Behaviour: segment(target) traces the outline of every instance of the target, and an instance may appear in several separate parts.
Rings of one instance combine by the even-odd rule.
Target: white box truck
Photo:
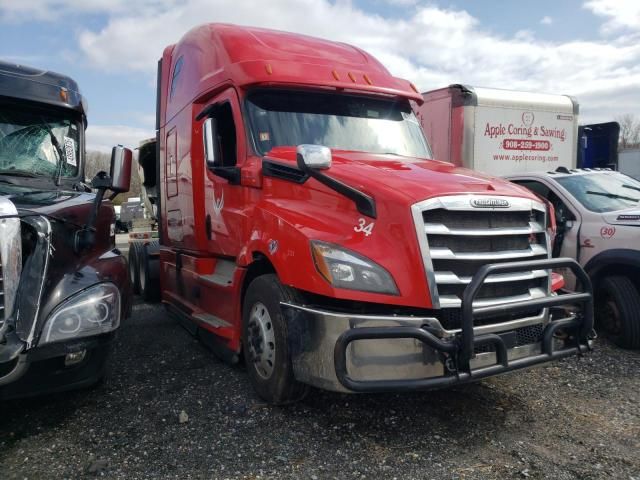
[[[567,95],[557,95],[458,85],[451,86],[423,93],[424,104],[414,108],[431,145],[434,159],[445,161],[485,173],[500,176],[505,174],[540,170],[554,170],[559,167],[576,168],[579,105],[575,99]]]

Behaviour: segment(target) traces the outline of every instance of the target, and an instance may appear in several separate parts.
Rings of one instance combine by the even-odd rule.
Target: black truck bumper
[[[0,400],[38,395],[88,387],[95,384],[104,376],[114,334],[106,334],[98,336],[58,343],[28,350],[9,362],[0,364]]]
[[[589,338],[593,329],[593,301],[590,281],[579,265],[571,259],[547,259],[533,261],[486,265],[478,271],[464,293],[461,311],[461,328],[454,333],[445,331],[436,318],[416,317],[351,315],[288,304],[282,305],[289,326],[290,346],[295,375],[298,380],[326,389],[349,392],[407,391],[436,389],[465,383],[583,353],[589,349]],[[582,292],[551,296],[522,302],[478,307],[472,305],[487,276],[492,274],[554,268],[571,268],[582,284]],[[531,317],[492,326],[494,331],[488,334],[486,327],[474,326],[474,320],[536,310],[545,312],[537,317]],[[537,335],[528,342],[517,343],[513,340],[534,328]]]

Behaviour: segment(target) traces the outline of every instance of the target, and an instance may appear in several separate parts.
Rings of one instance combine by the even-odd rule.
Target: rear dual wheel
[[[159,269],[159,259],[150,255],[151,251],[157,251],[158,243],[154,241],[146,243],[135,241],[130,244],[128,259],[128,266],[130,283],[133,293],[141,295],[146,302],[157,302],[160,298]]]
[[[140,266],[141,250],[141,246],[140,242],[134,242],[136,241],[130,243],[129,247],[128,258],[128,264],[129,278],[132,291],[135,295],[140,293]]]
[[[159,259],[151,256],[150,253],[157,248],[157,243],[150,242],[143,245],[140,250],[140,257],[138,258],[139,268],[139,292],[145,301],[154,303],[160,301],[159,268]]]
[[[269,403],[277,405],[291,403],[303,398],[308,390],[307,386],[295,380],[288,342],[288,333],[286,321],[279,302],[291,302],[295,296],[295,292],[286,286],[282,285],[275,274],[268,274],[255,278],[248,287],[243,304],[243,345],[247,370],[252,385],[260,397]]]

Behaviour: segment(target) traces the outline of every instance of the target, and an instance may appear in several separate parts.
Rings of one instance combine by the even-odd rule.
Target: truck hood
[[[620,225],[640,227],[640,208],[636,207],[632,207],[627,209],[611,212],[603,213],[602,216],[605,222],[612,225]]]
[[[529,191],[510,182],[485,175],[445,162],[392,155],[339,150],[332,150],[332,167],[323,172],[377,198],[394,197],[411,204],[436,196],[470,194],[502,195],[528,198],[537,200]],[[267,154],[267,158],[296,164],[296,150],[290,147],[276,147]]]
[[[8,184],[0,184],[0,195],[11,200],[19,211],[24,210],[34,213],[39,213],[45,215],[54,215],[62,213],[72,215],[74,219],[68,218],[69,221],[80,220],[86,223],[86,219],[82,219],[83,216],[88,216],[89,211],[87,207],[93,200],[95,196],[93,193],[89,193],[59,190],[52,190],[33,188]]]

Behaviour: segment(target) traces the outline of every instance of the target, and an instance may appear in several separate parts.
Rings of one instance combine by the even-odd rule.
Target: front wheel
[[[286,404],[302,399],[308,390],[307,386],[295,380],[287,340],[287,325],[280,306],[280,302],[291,302],[294,298],[294,292],[280,283],[276,275],[268,274],[255,278],[248,287],[243,304],[243,345],[247,370],[253,387],[261,398],[272,404]]]
[[[617,345],[623,348],[640,348],[640,294],[631,280],[624,276],[611,276],[605,278],[600,285],[597,298],[597,319],[600,329]]]

